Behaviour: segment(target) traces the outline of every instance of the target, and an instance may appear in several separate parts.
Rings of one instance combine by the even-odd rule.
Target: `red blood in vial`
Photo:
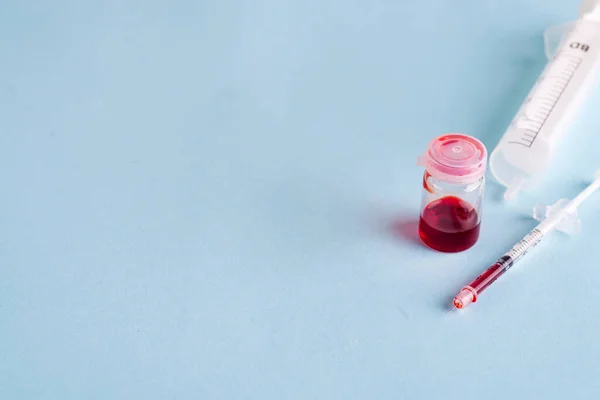
[[[473,246],[478,240],[480,229],[479,217],[475,209],[468,203],[454,196],[447,196],[436,200],[427,205],[422,213],[419,224],[419,234],[422,241],[428,246],[436,250],[444,252],[458,252],[463,251]]]

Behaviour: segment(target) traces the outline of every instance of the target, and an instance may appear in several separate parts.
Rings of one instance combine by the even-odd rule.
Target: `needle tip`
[[[450,315],[456,308],[455,306],[447,312],[446,315]]]

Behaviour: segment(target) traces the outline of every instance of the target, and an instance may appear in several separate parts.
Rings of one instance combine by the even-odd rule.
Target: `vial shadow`
[[[394,220],[389,224],[388,228],[388,232],[394,237],[416,245],[422,245],[418,232],[418,219],[412,218],[399,217]]]

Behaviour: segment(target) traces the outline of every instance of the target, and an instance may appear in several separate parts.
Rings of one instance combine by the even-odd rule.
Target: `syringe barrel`
[[[472,302],[476,301],[479,295],[501,276],[505,273],[531,249],[539,244],[544,235],[542,226],[545,223],[543,222],[529,233],[520,241],[516,244],[491,266],[460,291],[466,294],[471,293],[473,297],[469,298],[455,299],[455,306],[458,308],[463,308]]]
[[[513,265],[513,261],[510,257],[504,256],[487,269],[468,285],[462,288],[458,295],[455,297],[453,302],[455,307],[461,309],[466,307],[472,303],[476,302],[480,294],[497,279],[501,276]]]
[[[508,188],[507,194],[522,188],[527,189],[538,183],[542,174],[547,168],[560,138],[565,134],[597,78],[597,71],[600,64],[600,22],[589,18],[582,18],[573,24],[555,55],[549,62],[491,155],[489,164],[490,170],[495,179]]]
[[[513,260],[506,256],[503,257],[491,266],[468,285],[479,295],[482,292],[497,279],[507,271],[513,264]]]

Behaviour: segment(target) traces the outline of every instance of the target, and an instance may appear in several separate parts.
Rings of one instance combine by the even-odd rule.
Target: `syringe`
[[[600,187],[600,169],[595,172],[595,180],[572,200],[562,199],[551,206],[534,206],[534,217],[542,221],[520,241],[515,245],[484,272],[469,284],[463,287],[453,301],[454,308],[462,309],[475,302],[484,290],[506,272],[532,248],[539,244],[543,237],[555,229],[570,234],[577,233],[580,228],[580,222],[577,216],[577,208],[580,204]]]
[[[560,140],[569,129],[574,119],[592,90],[596,88],[600,70],[600,0],[585,0],[581,6],[579,19],[571,23],[549,28],[544,36],[546,43],[546,53],[550,60],[497,145],[490,154],[489,169],[494,179],[507,188],[504,195],[505,199],[514,198],[519,191],[531,189],[539,183],[550,164],[556,149],[560,148]],[[551,39],[561,33],[559,40]]]

